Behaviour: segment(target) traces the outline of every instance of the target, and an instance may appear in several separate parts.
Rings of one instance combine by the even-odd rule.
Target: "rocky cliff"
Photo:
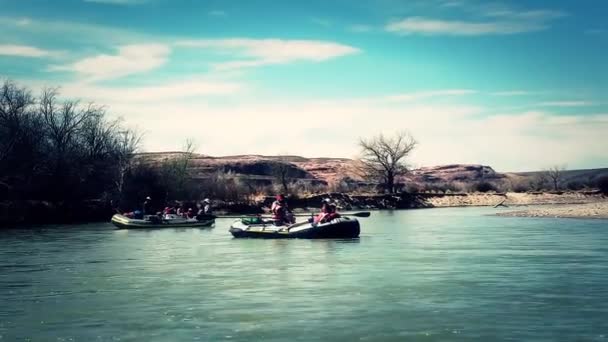
[[[194,178],[206,178],[217,172],[229,173],[236,177],[256,181],[261,184],[267,184],[277,178],[277,169],[284,169],[290,181],[298,181],[315,184],[334,185],[341,182],[349,184],[366,183],[357,171],[356,160],[344,158],[307,158],[296,156],[278,156],[244,155],[217,157],[202,155],[194,155],[189,164],[190,175]],[[506,177],[506,175],[495,171],[490,166],[454,164],[450,165],[427,167],[413,170],[400,182],[411,183],[422,185],[432,183],[449,183],[453,182],[474,183],[483,180],[498,180]],[[165,153],[148,153],[140,154],[138,158],[151,162],[158,162],[178,157],[181,153],[173,152]]]

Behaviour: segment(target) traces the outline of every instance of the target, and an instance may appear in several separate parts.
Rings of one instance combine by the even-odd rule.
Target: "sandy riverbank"
[[[607,198],[599,194],[592,194],[580,192],[566,192],[561,194],[551,193],[508,193],[504,194],[488,193],[455,194],[445,195],[436,195],[427,197],[425,201],[434,207],[482,206],[494,206],[502,202],[507,206],[547,205],[558,204],[574,204],[595,203],[608,200]]]
[[[496,214],[500,216],[521,217],[542,217],[575,218],[585,218],[608,219],[608,201],[603,201],[603,202],[579,204],[546,206],[548,207],[536,208],[528,210],[505,212]]]

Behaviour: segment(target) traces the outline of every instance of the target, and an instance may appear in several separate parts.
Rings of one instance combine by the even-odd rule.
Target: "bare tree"
[[[290,172],[293,166],[291,164],[285,156],[280,156],[276,163],[272,167],[272,172],[274,176],[277,181],[281,186],[285,194],[289,193],[289,185],[292,181]]]
[[[116,180],[116,188],[119,196],[122,196],[126,173],[131,169],[133,157],[139,148],[141,140],[141,135],[134,131],[130,129],[118,131],[114,141],[114,151],[116,151],[117,167],[118,174]]]
[[[0,163],[4,161],[24,139],[33,138],[37,139],[40,137],[32,137],[27,135],[29,125],[33,120],[30,108],[35,102],[35,100],[29,91],[24,88],[20,88],[14,83],[8,80],[3,82],[0,88]]]
[[[196,145],[193,138],[188,138],[185,142],[182,151],[182,156],[178,159],[176,164],[177,186],[180,190],[184,188],[184,185],[188,177],[188,167],[190,163],[194,156],[194,153],[196,149]]]
[[[563,172],[565,171],[565,167],[563,166],[556,165],[551,167],[543,172],[546,176],[546,177],[550,179],[553,184],[555,192],[559,190],[559,186],[563,177]]]
[[[182,200],[187,199],[188,195],[185,187],[189,174],[189,170],[188,170],[190,163],[194,156],[194,151],[197,149],[193,139],[187,139],[184,144],[182,150],[178,156],[167,161],[163,165],[163,176],[164,182],[167,186],[165,196],[167,200],[175,199],[176,200]]]
[[[361,156],[359,160],[362,172],[366,178],[375,179],[381,181],[385,186],[389,193],[395,193],[395,182],[397,177],[407,173],[408,169],[405,163],[405,159],[417,145],[416,141],[408,132],[400,132],[391,137],[387,137],[382,134],[376,136],[370,139],[360,139],[359,144],[361,148]]]

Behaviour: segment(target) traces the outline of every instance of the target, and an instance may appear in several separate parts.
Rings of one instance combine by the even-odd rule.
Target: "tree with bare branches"
[[[188,138],[185,142],[181,152],[175,157],[169,159],[162,164],[163,183],[167,185],[166,194],[165,193],[166,200],[181,200],[190,199],[191,195],[188,190],[187,183],[189,179],[189,166],[195,155],[196,145],[193,139]]]
[[[285,194],[289,193],[289,186],[292,181],[291,174],[291,170],[293,167],[286,156],[281,155],[276,162],[272,166],[272,172],[275,178],[282,188]]]
[[[117,172],[118,172],[115,183],[117,192],[120,198],[122,197],[123,189],[127,172],[132,168],[132,160],[140,145],[141,139],[141,134],[129,129],[119,130],[114,138],[113,144],[117,162]]]
[[[404,175],[408,170],[405,159],[413,150],[417,144],[416,140],[406,131],[396,133],[393,137],[387,137],[382,134],[376,136],[369,139],[360,139],[359,144],[361,151],[361,156],[359,159],[363,175],[367,178],[381,181],[389,193],[396,193],[395,182],[398,176]]]
[[[554,187],[554,191],[558,191],[559,190],[559,186],[562,180],[563,176],[563,172],[567,169],[563,166],[555,165],[548,169],[543,172],[548,179],[550,179]]]
[[[119,120],[109,120],[104,107],[61,98],[57,90],[52,88],[44,90],[40,96],[34,97],[28,89],[6,79],[0,86],[0,180],[1,196],[8,199],[50,200],[58,202],[105,198],[109,195],[115,196],[122,191],[125,170],[139,144],[139,136],[133,131],[124,129]]]

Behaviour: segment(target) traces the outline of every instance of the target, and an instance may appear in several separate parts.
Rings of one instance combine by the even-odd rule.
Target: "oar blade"
[[[349,214],[345,214],[345,216],[352,216],[365,218],[366,217],[370,217],[371,215],[371,213],[369,212],[356,212],[358,213]]]

